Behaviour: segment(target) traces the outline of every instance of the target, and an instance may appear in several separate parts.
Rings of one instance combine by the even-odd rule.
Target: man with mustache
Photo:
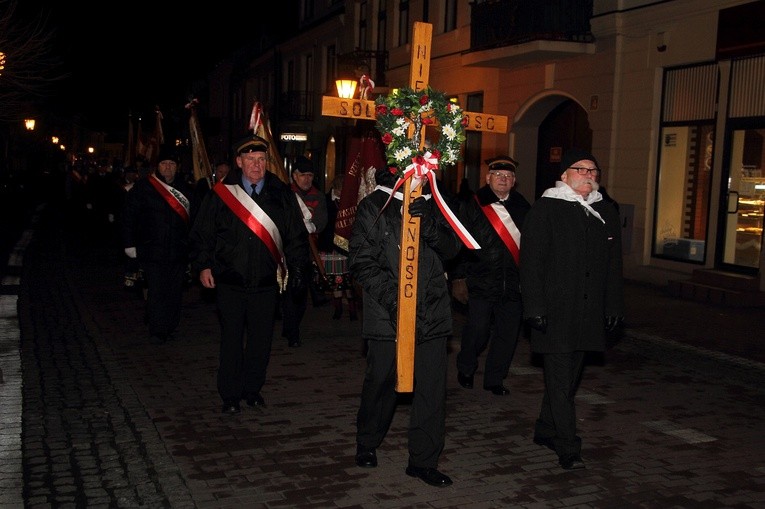
[[[586,351],[602,352],[605,348],[606,332],[620,327],[624,315],[620,221],[617,209],[598,192],[599,165],[593,155],[581,149],[571,149],[564,153],[561,162],[561,180],[552,188],[546,190],[526,215],[522,229],[523,247],[520,252],[520,278],[525,320],[532,327],[531,340],[532,351],[543,355],[545,388],[540,414],[535,424],[534,442],[558,453],[560,467],[568,470],[585,468],[581,453],[581,438],[577,436],[574,398],[583,369]]]

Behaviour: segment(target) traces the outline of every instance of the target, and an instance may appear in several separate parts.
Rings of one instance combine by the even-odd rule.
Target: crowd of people
[[[344,177],[337,177],[326,194],[316,187],[314,161],[302,156],[293,161],[289,184],[268,169],[269,142],[251,133],[233,145],[233,165],[225,158],[216,164],[213,176],[193,182],[181,176],[178,153],[163,148],[155,167],[145,170],[127,168],[110,181],[106,163],[97,167],[80,189],[94,236],[117,236],[133,286],[142,286],[146,309],[147,338],[156,345],[171,341],[181,320],[183,293],[191,276],[215,303],[221,326],[217,386],[223,414],[241,413],[240,401],[262,408],[276,320],[282,318],[282,335],[290,347],[301,347],[300,329],[309,300],[316,307],[332,301],[333,319],[341,318],[345,298],[351,321],[361,315],[361,336],[365,345],[366,366],[356,418],[356,465],[365,469],[377,467],[377,453],[392,423],[397,404],[397,347],[403,195],[395,190],[397,177],[384,167],[375,173],[376,188],[358,203],[347,252],[331,241]],[[481,387],[497,396],[510,395],[507,379],[519,336],[526,323],[533,352],[542,355],[545,387],[533,441],[556,452],[563,470],[584,468],[581,439],[576,433],[575,395],[581,379],[586,352],[605,350],[606,333],[620,327],[623,320],[621,226],[617,205],[599,192],[600,168],[592,153],[572,148],[562,155],[559,181],[532,204],[517,190],[519,162],[505,154],[486,161],[485,184],[473,193],[464,181],[459,194],[447,199],[454,212],[453,218],[435,203],[437,179],[424,182],[421,196],[405,206],[419,226],[413,369],[414,384],[408,427],[408,463],[404,473],[437,487],[452,485],[452,480],[437,467],[446,439],[447,342],[452,334],[452,314],[458,302],[467,314],[456,359],[458,385],[472,390],[481,355],[486,352]],[[466,247],[454,226],[454,217],[480,246],[479,250]]]

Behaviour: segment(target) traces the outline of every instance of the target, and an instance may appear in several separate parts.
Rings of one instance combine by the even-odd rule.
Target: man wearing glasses
[[[598,192],[599,165],[593,155],[581,149],[570,149],[564,153],[561,163],[561,179],[532,205],[522,228],[523,246],[520,259],[520,275],[525,319],[532,329],[531,344],[533,352],[543,355],[545,388],[540,412],[534,431],[534,442],[558,453],[560,467],[568,470],[584,468],[581,452],[581,438],[577,435],[574,397],[584,367],[585,351],[603,352],[605,348],[606,332],[618,328],[623,321],[624,309],[622,290],[621,226],[617,209]]]
[[[460,207],[460,220],[481,246],[479,250],[463,249],[451,275],[453,297],[469,307],[461,341],[461,348],[456,360],[458,371],[458,383],[464,388],[472,390],[474,375],[478,367],[478,357],[489,344],[483,377],[483,388],[498,396],[508,395],[509,391],[502,383],[507,376],[516,347],[522,316],[519,270],[520,229],[531,204],[515,189],[517,161],[507,155],[487,160],[488,168],[485,185]]]

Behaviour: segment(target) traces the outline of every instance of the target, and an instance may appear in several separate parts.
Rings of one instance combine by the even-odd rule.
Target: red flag
[[[369,129],[351,138],[347,150],[347,163],[336,221],[334,243],[342,250],[347,251],[358,202],[373,190],[375,185],[374,175],[377,170],[386,167],[384,151],[378,132],[374,129]]]

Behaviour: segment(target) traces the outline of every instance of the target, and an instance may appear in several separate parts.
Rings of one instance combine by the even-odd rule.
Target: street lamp
[[[354,96],[356,88],[356,81],[348,79],[339,79],[335,81],[338,93],[339,98],[352,99]]]
[[[35,129],[35,125],[36,123],[35,119],[24,119],[24,124],[27,130],[32,131]]]

